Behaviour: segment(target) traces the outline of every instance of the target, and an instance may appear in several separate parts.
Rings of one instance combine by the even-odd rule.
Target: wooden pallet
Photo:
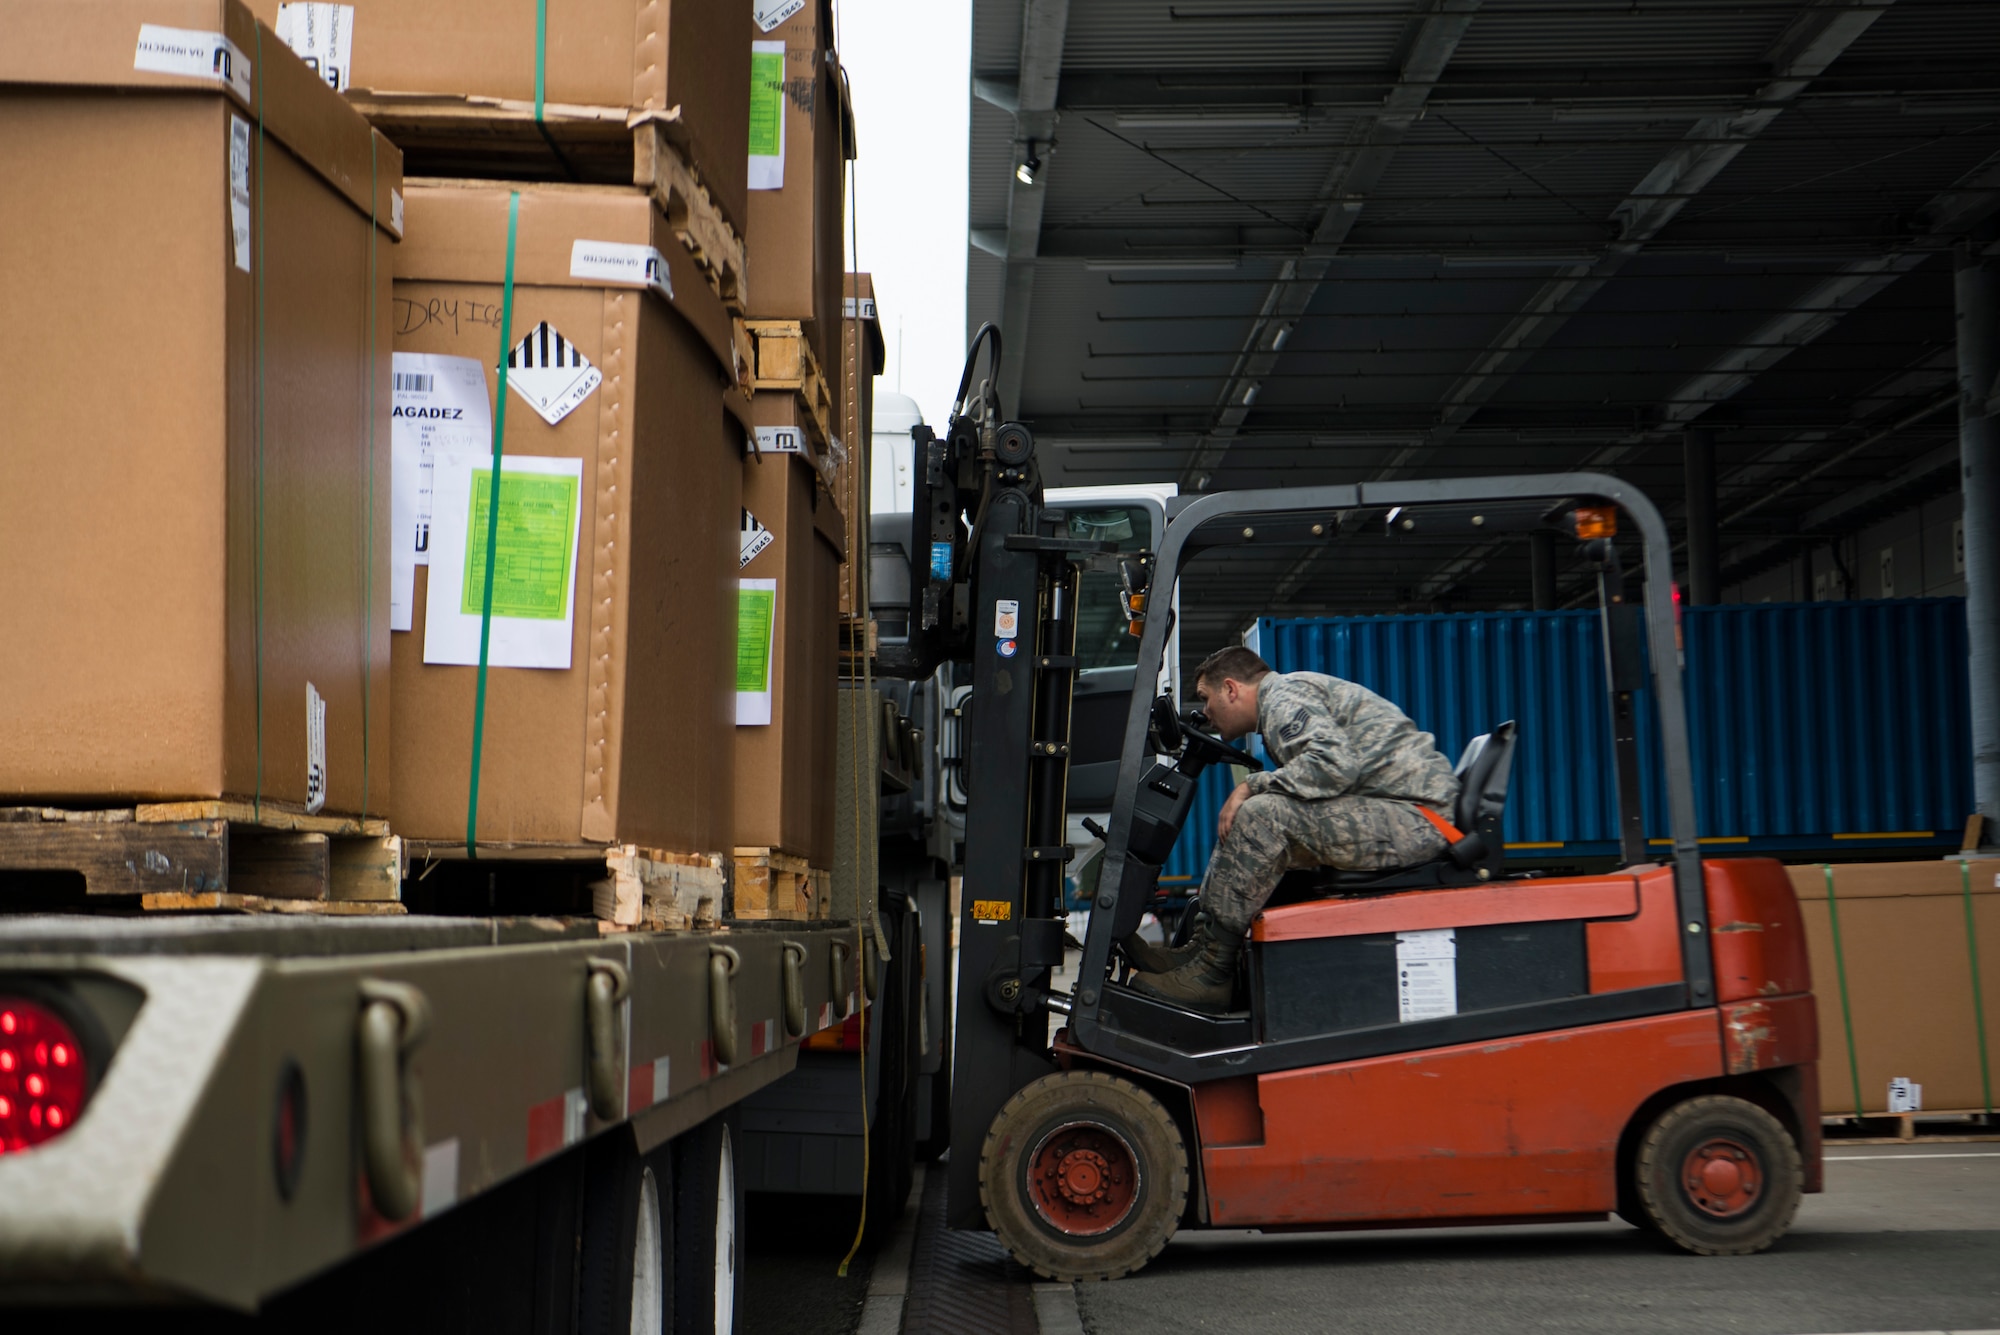
[[[572,881],[580,871],[585,878],[592,914],[606,926],[655,930],[711,929],[719,924],[728,895],[730,870],[721,854],[693,854],[628,845],[480,843],[476,865],[504,869],[513,877],[533,880],[537,867],[544,869],[552,883]],[[422,881],[436,864],[472,862],[462,842],[410,841],[409,856],[412,878]]]
[[[1835,1114],[1822,1117],[1823,1133],[1827,1141],[1848,1144],[1878,1144],[1923,1141],[1984,1141],[2000,1139],[2000,1120],[1980,1109],[1925,1111],[1906,1113]]]
[[[787,393],[796,395],[807,426],[811,461],[830,490],[837,470],[838,436],[832,395],[800,320],[747,320],[740,322],[753,348],[747,388],[757,393]]]
[[[0,808],[0,871],[74,872],[84,877],[86,898],[139,897],[143,908],[310,912],[398,912],[405,849],[383,820],[309,814],[275,805],[207,800],[88,810],[35,807]],[[0,887],[0,912],[5,908],[5,889]]]
[[[744,920],[812,921],[830,917],[831,891],[831,872],[810,867],[808,860],[768,848],[740,847],[735,850],[735,883],[733,917]]]
[[[678,113],[632,113],[623,108],[548,103],[539,122],[532,102],[497,98],[350,90],[348,100],[405,153],[405,176],[634,185],[649,191],[721,300],[737,313],[745,309],[745,248],[740,229],[722,213],[691,163]]]

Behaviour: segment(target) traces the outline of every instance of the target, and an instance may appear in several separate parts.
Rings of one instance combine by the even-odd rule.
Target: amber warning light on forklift
[[[1571,516],[1576,537],[1580,542],[1615,537],[1617,532],[1616,511],[1611,507],[1582,507],[1573,511]]]
[[[87,1090],[87,1070],[77,1036],[66,1022],[52,1010],[26,999],[0,997],[0,1155],[30,1149],[67,1131],[82,1110]]]

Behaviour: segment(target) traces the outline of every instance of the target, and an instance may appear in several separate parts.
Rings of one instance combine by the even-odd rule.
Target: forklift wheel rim
[[[1117,1229],[1131,1217],[1141,1194],[1140,1160],[1125,1137],[1111,1127],[1094,1120],[1069,1120],[1054,1127],[1041,1137],[1025,1159],[1025,1195],[1041,1221],[1064,1236],[1098,1237]]]
[[[1763,1195],[1763,1176],[1756,1152],[1734,1137],[1713,1136],[1690,1149],[1683,1163],[1681,1180],[1689,1201],[1704,1214],[1717,1219],[1737,1218],[1758,1205]]]

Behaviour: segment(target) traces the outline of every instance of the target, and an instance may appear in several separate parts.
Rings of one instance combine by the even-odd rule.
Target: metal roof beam
[[[1384,173],[1397,147],[1421,113],[1431,90],[1479,9],[1480,0],[1437,0],[1435,9],[1414,24],[1398,81],[1359,133],[1368,143],[1340,154],[1317,194],[1322,206],[1303,257],[1285,260],[1265,295],[1216,402],[1215,421],[1194,450],[1180,480],[1183,488],[1203,490],[1251,411],[1262,377],[1271,373],[1298,320],[1305,314],[1330,266],[1330,258],[1352,231],[1367,194]]]
[[[1058,116],[1056,106],[1070,0],[1022,0],[1023,12],[1021,56],[1010,91],[1002,80],[991,83],[985,93],[1012,94],[1016,138],[1023,159],[1033,144],[1042,163],[1031,184],[1016,178],[1010,181],[1005,244],[1001,331],[1013,355],[1002,360],[999,390],[1004,407],[1019,414],[1022,375],[1026,360],[1037,256],[1040,248],[1042,217]]]

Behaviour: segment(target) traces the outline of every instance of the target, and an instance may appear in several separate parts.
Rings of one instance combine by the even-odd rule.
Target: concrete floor
[[[1108,1333],[1141,1329],[1169,1317],[1179,1329],[1220,1332],[1545,1332],[1744,1332],[1749,1335],[1986,1329],[2000,1327],[2000,1144],[1829,1149],[1827,1193],[1806,1198],[1792,1232],[1767,1254],[1742,1258],[1693,1258],[1666,1251],[1646,1235],[1621,1223],[1480,1229],[1270,1236],[1241,1232],[1183,1233],[1145,1272],[1118,1283],[1078,1286],[1085,1330]]]
[[[2000,1330],[2000,1143],[1829,1148],[1827,1194],[1807,1198],[1791,1233],[1766,1255],[1743,1258],[1693,1258],[1666,1251],[1646,1235],[1621,1223],[1504,1228],[1264,1236],[1240,1231],[1181,1234],[1143,1273],[1117,1282],[1074,1287],[1085,1331],[1106,1335],[1136,1331],[1450,1333],[1726,1331],[1757,1335]],[[852,1332],[858,1328],[859,1284],[828,1281],[837,1250],[798,1246],[812,1230],[781,1228],[790,1248],[751,1239],[753,1295],[742,1331]]]

